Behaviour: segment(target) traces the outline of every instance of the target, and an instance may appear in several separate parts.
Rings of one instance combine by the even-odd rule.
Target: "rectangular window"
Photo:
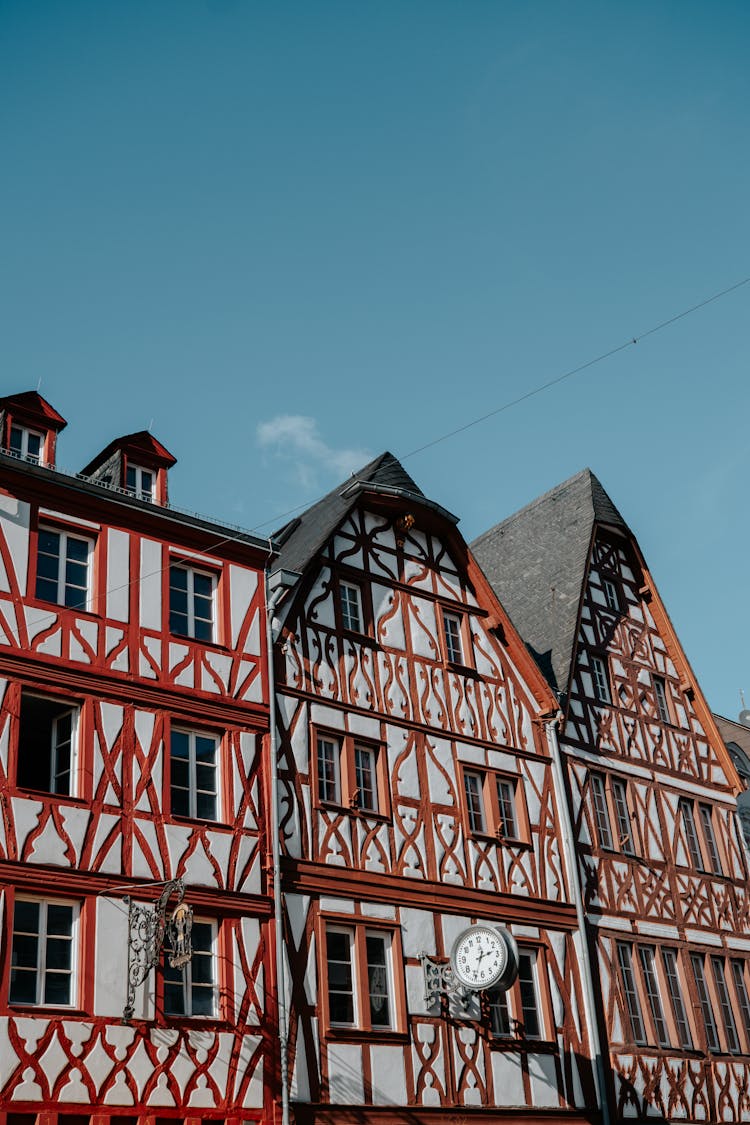
[[[603,659],[597,656],[591,656],[591,670],[593,687],[595,698],[602,703],[611,704],[611,698],[608,675],[606,665]]]
[[[716,990],[719,1001],[728,1049],[730,1053],[736,1054],[740,1052],[740,1047],[735,1020],[725,973],[724,958],[712,955],[711,960]]]
[[[192,959],[181,968],[171,968],[166,960],[164,970],[164,1011],[167,1016],[216,1018],[218,1011],[218,991],[216,945],[217,935],[217,925],[215,921],[194,919],[191,933]]]
[[[625,782],[618,778],[612,778],[612,794],[616,816],[620,851],[631,856],[635,853],[634,840],[628,805],[627,798],[627,787]]]
[[[44,439],[41,433],[20,426],[12,425],[10,435],[10,450],[20,458],[33,463],[40,463]]]
[[[710,867],[712,872],[719,875],[723,874],[717,843],[713,827],[712,818],[712,810],[710,805],[700,804],[699,809],[700,821],[707,852],[709,857]]]
[[[636,983],[632,958],[632,945],[625,943],[617,942],[617,951],[623,989],[623,994],[630,1026],[631,1039],[637,1044],[644,1045],[647,1041]]]
[[[16,898],[14,911],[9,1000],[11,1004],[70,1006],[74,1003],[74,935],[78,909],[74,904]]]
[[[691,962],[696,983],[699,1001],[706,1033],[706,1038],[708,1049],[713,1052],[719,1052],[720,1044],[717,1027],[705,977],[703,956],[699,954],[691,954]]]
[[[606,794],[605,780],[602,775],[594,773],[591,777],[591,785],[597,831],[600,847],[609,850],[613,850],[613,840],[609,816],[609,812]]]
[[[525,1038],[541,1039],[541,1028],[539,994],[537,976],[537,961],[538,951],[534,949],[521,949],[519,951],[519,972],[518,981],[520,1001],[520,1019]]]
[[[620,603],[619,594],[616,585],[611,581],[607,579],[603,579],[603,589],[607,605],[609,609],[615,612],[620,612]]]
[[[214,641],[214,597],[216,582],[214,575],[179,564],[171,564],[170,569],[169,614],[169,626],[171,634],[192,638],[199,641],[210,642]]]
[[[363,633],[363,619],[361,589],[357,585],[341,581],[340,586],[340,598],[342,621],[342,627],[346,630],[358,633]]]
[[[502,989],[487,990],[487,998],[489,1014],[489,1023],[491,1033],[496,1036],[507,1036],[511,1034],[511,1022],[508,1001],[508,993]]]
[[[464,771],[464,785],[467,804],[467,808],[470,831],[476,833],[484,833],[486,829],[484,814],[483,779],[483,775]]]
[[[462,622],[459,616],[444,611],[443,616],[446,650],[446,658],[449,663],[464,665],[462,638]]]
[[[654,948],[649,946],[639,946],[638,950],[644,984],[651,1014],[657,1043],[663,1047],[669,1046],[670,1042],[661,1002],[654,960]]]
[[[508,839],[516,839],[519,835],[517,821],[515,798],[515,785],[511,781],[497,777],[496,781],[498,808],[498,822],[497,833]]]
[[[662,961],[674,1019],[680,1045],[683,1049],[692,1049],[693,1044],[692,1037],[682,994],[679,976],[676,951],[665,947],[662,951]]]
[[[340,768],[341,747],[339,741],[319,734],[317,742],[318,796],[321,801],[341,805]]]
[[[89,563],[92,544],[90,540],[61,530],[39,527],[37,553],[37,566],[35,595],[38,599],[76,609],[86,610],[89,602]]]
[[[695,820],[693,803],[686,799],[680,799],[678,806],[681,820],[683,839],[690,864],[698,870],[704,870],[704,865]]]
[[[741,960],[732,960],[731,964],[734,983],[739,1005],[742,1025],[745,1033],[746,1042],[750,1047],[750,1001],[746,984],[745,973],[745,963]]]
[[[171,811],[173,815],[216,822],[218,816],[218,792],[217,759],[218,740],[214,735],[172,727],[170,743],[170,775]]]
[[[155,477],[153,472],[136,465],[128,464],[126,474],[126,490],[139,499],[152,502],[154,498]]]
[[[328,994],[328,1016],[331,1026],[358,1027],[364,1030],[391,1030],[395,1028],[395,1018],[392,976],[392,934],[386,931],[358,926],[352,928],[328,925],[325,932]]]
[[[373,747],[355,745],[354,749],[355,763],[355,781],[356,785],[355,802],[356,807],[365,811],[378,812],[377,750]]]
[[[666,682],[664,677],[653,675],[653,682],[658,718],[665,723],[671,723],[671,716],[669,708],[666,687]]]
[[[24,690],[21,697],[18,748],[17,781],[19,787],[68,796],[75,796],[75,783],[79,709],[77,705],[51,697],[36,696]]]

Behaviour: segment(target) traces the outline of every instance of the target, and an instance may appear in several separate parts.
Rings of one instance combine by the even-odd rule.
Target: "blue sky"
[[[58,446],[60,465],[78,470],[115,435],[149,427],[178,458],[170,489],[175,504],[265,532],[386,447],[400,456],[641,332],[750,274],[750,70],[747,59],[750,7],[745,3],[521,3],[481,0],[274,0],[0,1],[0,280],[2,393],[39,388],[70,422]],[[405,461],[424,492],[458,514],[467,540],[589,464],[635,531],[711,706],[735,716],[742,686],[750,696],[747,493],[750,404],[747,332],[750,285],[551,390]]]

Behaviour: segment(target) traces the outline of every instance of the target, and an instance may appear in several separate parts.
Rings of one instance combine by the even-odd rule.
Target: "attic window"
[[[153,502],[155,498],[155,474],[151,471],[136,465],[128,464],[126,474],[126,491],[137,498],[149,502]]]
[[[10,440],[9,447],[12,452],[21,459],[38,464],[41,458],[44,441],[44,435],[36,431],[17,425],[12,425],[10,431]]]

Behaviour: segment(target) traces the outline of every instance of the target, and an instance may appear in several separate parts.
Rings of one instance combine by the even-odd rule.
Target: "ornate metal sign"
[[[153,907],[138,905],[127,895],[124,900],[128,906],[128,991],[122,1019],[126,1023],[133,1019],[136,990],[145,980],[149,972],[157,964],[166,935],[170,944],[169,964],[173,968],[181,967],[190,961],[192,956],[191,936],[193,911],[184,900],[185,887],[182,878],[165,882],[161,895]],[[167,920],[167,910],[169,902],[173,895],[177,895],[177,904]]]
[[[471,990],[463,986],[455,976],[452,966],[448,963],[439,963],[432,960],[426,953],[422,952],[419,956],[423,969],[425,988],[425,1001],[428,1007],[438,1004],[441,996],[445,995],[453,999],[462,1009],[466,1010],[471,996]]]

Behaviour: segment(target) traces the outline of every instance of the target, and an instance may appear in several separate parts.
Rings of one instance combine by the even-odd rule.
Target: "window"
[[[731,965],[733,978],[741,1016],[741,1021],[745,1034],[746,1042],[750,1047],[750,1001],[746,984],[745,969],[745,963],[741,960],[732,960]]]
[[[327,803],[341,804],[340,765],[341,748],[339,740],[324,736],[318,736],[317,745],[318,789],[318,796],[321,801]]]
[[[519,952],[519,974],[515,983],[507,991],[502,989],[489,989],[486,994],[486,1001],[490,1033],[496,1036],[508,1036],[514,1034],[526,1039],[542,1039],[545,1033],[540,1000],[540,972],[544,967],[543,950],[531,947],[520,947]]]
[[[40,527],[38,535],[36,584],[35,595],[38,599],[77,609],[87,610],[89,596],[89,562],[92,544],[90,540],[62,530]]]
[[[721,1012],[727,1046],[730,1053],[736,1054],[740,1052],[740,1045],[726,977],[724,959],[719,956],[712,956],[711,960],[715,984]]]
[[[591,656],[591,670],[593,687],[595,698],[602,703],[611,704],[611,698],[606,664],[602,658],[597,656]]]
[[[677,954],[674,949],[664,948],[661,952],[666,982],[679,1043],[682,1048],[692,1049],[693,1043],[681,989],[678,969]]]
[[[71,1006],[74,1002],[74,940],[78,909],[74,904],[16,898],[14,910],[9,1001],[14,1004]]]
[[[170,776],[171,810],[173,815],[216,821],[218,814],[217,737],[205,733],[172,727],[170,743]]]
[[[214,575],[179,564],[171,564],[170,569],[169,616],[170,632],[176,635],[209,642],[214,641],[214,593],[216,580]]]
[[[182,1017],[200,1017],[215,1018],[218,1012],[217,961],[216,954],[217,926],[215,921],[194,919],[191,933],[192,957],[188,963],[180,968],[171,968],[166,960],[164,966],[164,1011],[166,1015]]]
[[[641,1045],[646,1044],[647,1040],[632,959],[632,945],[625,943],[617,942],[617,952],[626,1010],[629,1021],[631,1038],[637,1044]]]
[[[387,931],[359,926],[350,928],[327,924],[325,933],[327,976],[328,1018],[330,1026],[356,1028],[369,1031],[396,1030],[396,1019],[392,969],[392,934]]]
[[[695,953],[690,956],[697,988],[699,1003],[705,1027],[707,1047],[711,1051],[716,1052],[720,1051],[720,1045],[717,1027],[705,977],[703,956]]]
[[[376,743],[369,743],[349,735],[336,736],[326,733],[318,732],[316,742],[317,795],[320,802],[348,808],[367,814],[388,815],[389,806],[383,747]]]
[[[665,678],[657,675],[653,676],[653,682],[658,718],[665,723],[671,723],[672,721],[668,701]]]
[[[607,778],[603,774],[591,773],[591,784],[594,812],[599,843],[603,849],[614,850],[616,845],[624,854],[635,855],[634,837],[627,798],[627,786],[624,780],[615,777]],[[617,845],[612,829],[613,823],[616,827]]]
[[[470,832],[477,835],[490,835],[509,841],[528,840],[527,818],[518,779],[490,771],[463,770],[468,826]]]
[[[155,476],[153,472],[136,465],[128,464],[126,472],[126,490],[140,500],[153,501],[155,497],[154,487],[155,483]]]
[[[43,452],[44,437],[41,433],[13,424],[10,431],[10,440],[9,449],[20,458],[33,463],[39,463]]]
[[[23,690],[21,700],[16,778],[19,787],[68,796],[74,795],[79,708],[68,701],[34,695]]]
[[[359,633],[363,633],[362,597],[360,587],[352,583],[341,581],[340,586],[340,599],[342,622],[342,627],[346,630]]]
[[[611,611],[620,612],[620,600],[617,587],[610,579],[603,579],[603,589],[607,606]]]
[[[701,803],[698,807],[700,826],[700,834],[696,820],[694,803],[686,798],[681,798],[678,803],[678,809],[681,828],[681,836],[685,849],[689,865],[700,871],[710,871],[719,875],[723,874],[718,846],[713,826],[711,805]]]
[[[639,946],[638,950],[644,984],[650,1010],[657,1043],[663,1047],[670,1046],[670,1041],[661,1002],[660,992],[656,974],[654,958],[654,948],[650,946]]]
[[[443,611],[443,617],[446,651],[446,658],[449,663],[464,665],[462,637],[462,617]]]

